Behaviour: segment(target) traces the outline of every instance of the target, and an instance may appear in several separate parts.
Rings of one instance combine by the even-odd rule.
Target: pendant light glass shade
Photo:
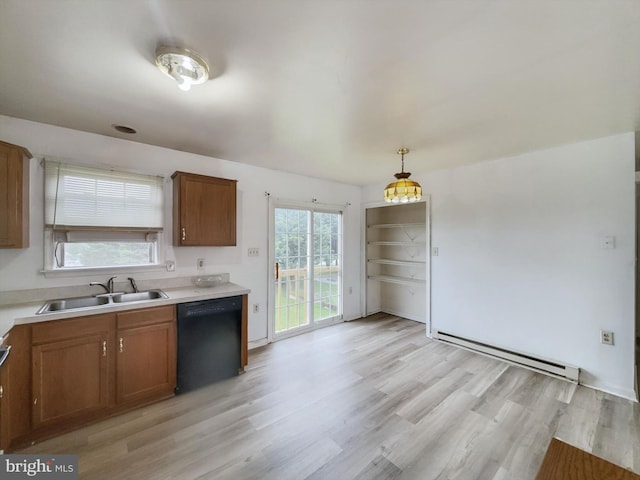
[[[404,172],[404,155],[410,151],[405,148],[400,148],[397,153],[402,156],[402,168],[401,172],[395,174],[396,180],[388,185],[387,186],[384,191],[384,198],[387,203],[409,203],[419,201],[422,197],[422,189],[419,183],[409,179],[411,174],[408,172]]]

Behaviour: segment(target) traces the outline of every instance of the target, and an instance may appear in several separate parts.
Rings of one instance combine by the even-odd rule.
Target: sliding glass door
[[[274,206],[272,213],[273,250],[271,256],[274,265],[272,286],[270,294],[273,306],[270,315],[272,338],[276,339],[309,330],[320,324],[340,320],[342,316],[342,213],[338,211],[328,211],[296,207]]]

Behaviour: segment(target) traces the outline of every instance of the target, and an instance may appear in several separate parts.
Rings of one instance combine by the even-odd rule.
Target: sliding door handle
[[[277,261],[274,266],[274,271],[275,279],[278,280],[279,278],[279,264]]]

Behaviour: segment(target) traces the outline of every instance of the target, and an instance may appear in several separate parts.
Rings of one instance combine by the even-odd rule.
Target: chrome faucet
[[[112,277],[108,279],[106,285],[102,283],[98,282],[90,282],[89,285],[92,286],[100,286],[105,289],[105,292],[109,294],[114,293],[114,279],[118,277],[116,276],[112,276]]]
[[[90,282],[89,285],[92,286],[100,286],[105,289],[106,294],[107,293],[110,293],[109,288],[105,285],[101,283],[97,282]]]
[[[128,277],[128,279],[132,287],[134,293],[138,293],[139,291],[136,283],[133,277]]]
[[[107,286],[109,291],[108,293],[114,293],[114,279],[118,277],[116,276],[111,276],[107,282]]]

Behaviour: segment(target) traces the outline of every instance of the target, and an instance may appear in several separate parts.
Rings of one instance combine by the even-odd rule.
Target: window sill
[[[40,271],[46,278],[63,277],[77,277],[96,274],[128,273],[132,274],[135,273],[155,271],[166,271],[166,266],[163,264],[156,264],[152,265],[147,265],[104,267],[93,267],[66,269],[45,269]]]

